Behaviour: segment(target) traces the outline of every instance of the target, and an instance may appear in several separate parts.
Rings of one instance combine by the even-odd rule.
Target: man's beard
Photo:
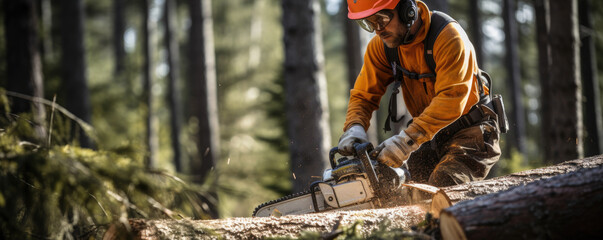
[[[404,38],[404,36],[401,36],[392,32],[382,32],[380,35],[380,36],[382,40],[388,48],[396,48],[403,44],[402,43]]]

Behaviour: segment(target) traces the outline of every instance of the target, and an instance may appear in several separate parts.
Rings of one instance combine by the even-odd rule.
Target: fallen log
[[[473,199],[477,197],[493,193],[507,190],[512,187],[524,185],[531,182],[579,170],[579,169],[599,167],[599,166],[603,165],[603,155],[596,156],[582,159],[568,161],[555,165],[514,173],[507,175],[486,180],[446,187],[442,189],[450,199],[453,204],[463,201]]]
[[[407,229],[423,220],[426,213],[420,206],[402,206],[386,209],[375,209],[351,211],[340,211],[276,217],[231,218],[214,220],[158,220],[130,219],[130,224],[134,238],[139,239],[254,239],[262,239],[270,237],[297,237],[304,232],[329,233],[335,231],[334,226],[349,226],[358,221],[363,222],[359,227],[358,232],[365,235],[378,229],[385,219],[392,219],[388,228]]]
[[[594,168],[588,168],[519,186],[503,192],[482,196],[470,201],[465,201],[443,210],[440,215],[440,227],[443,239],[603,239],[603,225],[598,218],[603,215],[603,166],[600,165]]]
[[[309,231],[325,233],[331,232],[333,227],[338,223],[343,226],[349,225],[359,221],[363,221],[360,233],[368,233],[378,228],[383,219],[390,219],[392,224],[389,228],[402,228],[407,229],[421,222],[424,218],[426,208],[418,206],[401,206],[393,208],[319,213],[291,216],[260,218],[232,218],[212,220],[164,220],[130,219],[131,232],[139,239],[165,239],[182,238],[203,239],[212,238],[233,239],[259,239],[274,236],[285,236],[296,237],[304,231]],[[525,171],[487,180],[448,187],[442,189],[453,203],[474,199],[479,196],[506,190],[512,187],[523,185],[536,180],[543,179],[585,168],[594,168],[603,165],[603,156],[570,161],[557,165]]]

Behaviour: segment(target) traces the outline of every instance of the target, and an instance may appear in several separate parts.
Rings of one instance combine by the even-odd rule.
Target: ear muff
[[[399,17],[402,23],[406,24],[407,28],[411,28],[410,27],[418,17],[417,6],[417,4],[415,0],[401,0],[398,4],[397,8]]]

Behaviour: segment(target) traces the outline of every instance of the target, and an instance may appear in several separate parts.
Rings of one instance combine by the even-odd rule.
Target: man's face
[[[379,30],[375,30],[376,34],[380,37],[387,47],[391,48],[395,48],[402,45],[407,29],[406,25],[401,23],[399,19],[397,11],[392,11],[394,15],[388,24],[383,28]]]

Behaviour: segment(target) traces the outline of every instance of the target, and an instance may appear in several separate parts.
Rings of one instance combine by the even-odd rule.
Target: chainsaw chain
[[[298,197],[308,194],[311,194],[311,192],[312,191],[308,190],[307,191],[295,193],[290,195],[285,196],[275,200],[273,200],[263,203],[256,207],[254,211],[253,212],[252,216],[255,216],[258,210],[266,206],[270,205],[284,201]]]

